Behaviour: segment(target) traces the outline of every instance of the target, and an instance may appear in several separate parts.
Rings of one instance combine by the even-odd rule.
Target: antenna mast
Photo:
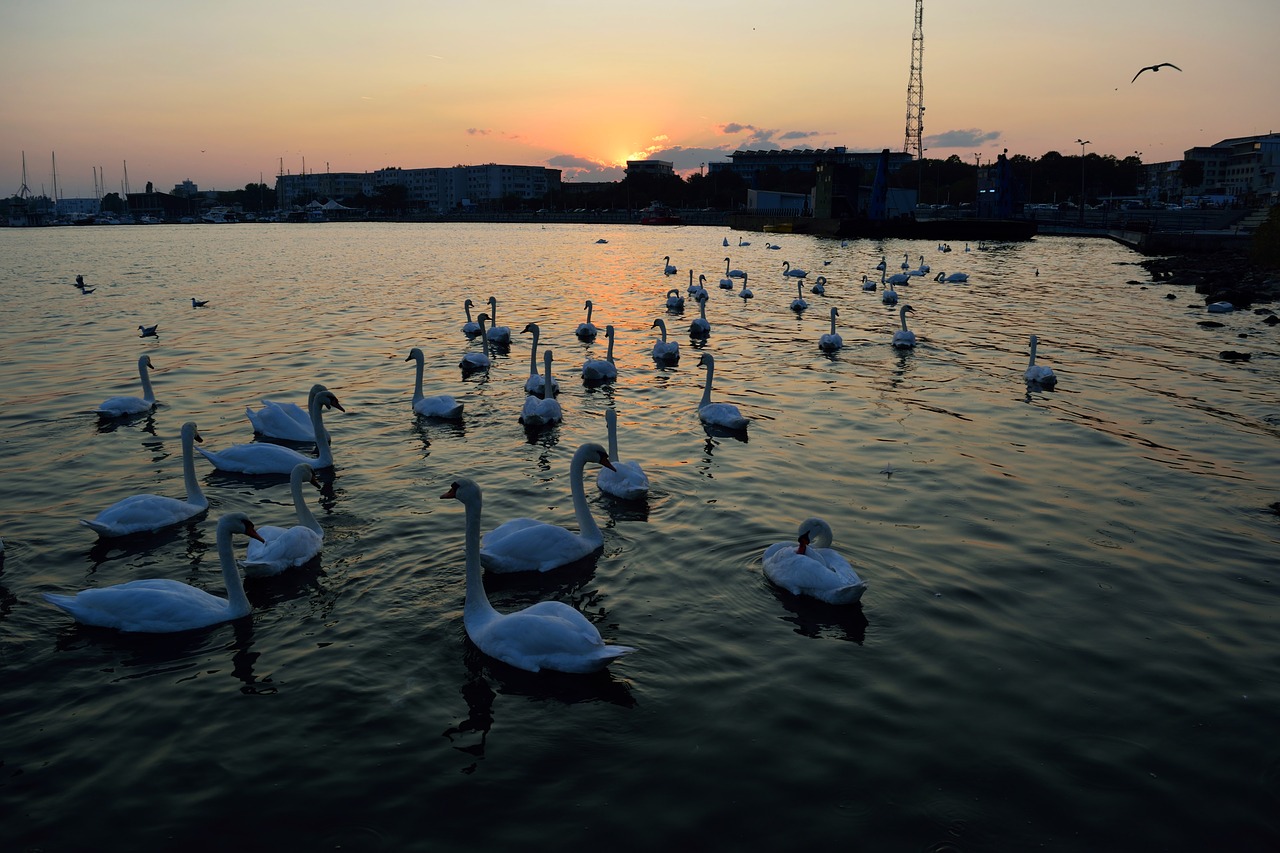
[[[922,30],[923,10],[923,0],[915,0],[915,18],[912,42],[910,75],[907,93],[907,104],[904,152],[914,154],[917,160],[921,159],[923,154],[922,137],[924,105],[923,100],[922,65],[924,39]]]

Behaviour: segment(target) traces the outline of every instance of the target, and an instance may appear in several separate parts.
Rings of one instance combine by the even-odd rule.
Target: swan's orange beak
[[[254,525],[246,519],[245,524],[245,534],[254,539],[265,544],[265,540],[263,538],[257,531]]]
[[[798,538],[799,546],[796,553],[801,555],[805,554],[807,547],[811,541],[808,533],[804,533]]]
[[[606,453],[599,453],[599,464],[610,470],[616,471],[615,467],[610,460]]]
[[[441,499],[457,499],[458,482],[453,482],[448,492],[440,496]]]

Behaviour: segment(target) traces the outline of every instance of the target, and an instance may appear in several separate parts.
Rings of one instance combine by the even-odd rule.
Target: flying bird
[[[1141,68],[1135,75],[1131,82],[1134,82],[1144,71],[1149,70],[1157,73],[1161,67],[1169,67],[1181,71],[1180,67],[1168,62],[1164,62],[1158,64]]]

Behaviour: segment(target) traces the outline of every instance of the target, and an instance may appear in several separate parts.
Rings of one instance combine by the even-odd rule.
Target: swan
[[[214,467],[223,472],[246,474],[269,474],[288,475],[299,462],[308,462],[316,469],[324,469],[334,466],[330,441],[317,441],[318,457],[310,457],[292,449],[271,443],[252,443],[232,446],[221,452],[209,451],[202,448],[196,448]],[[334,394],[322,386],[311,400],[309,406],[313,429],[317,435],[329,435],[323,430],[323,408],[334,408],[345,411]]]
[[[588,342],[594,340],[598,333],[597,327],[591,322],[591,318],[593,309],[593,302],[587,299],[584,306],[587,312],[586,320],[578,325],[575,334],[580,340]]]
[[[899,268],[905,272],[910,269],[909,258],[909,253],[904,253],[904,259]]]
[[[605,333],[608,343],[605,359],[589,359],[584,362],[582,369],[582,377],[584,384],[610,382],[617,379],[617,369],[613,359],[615,329],[614,325],[606,325]]]
[[[710,297],[705,287],[706,275],[699,275],[698,283],[694,285],[693,278],[693,270],[689,270],[690,280],[690,284],[687,291],[690,297],[696,299],[704,299]]]
[[[676,266],[670,264],[670,256],[664,256],[664,275],[673,275],[679,271]]]
[[[510,346],[510,331],[509,327],[496,325],[496,314],[497,302],[496,297],[490,296],[486,303],[491,307],[488,313],[488,321],[490,325],[485,333],[489,342],[500,347]]]
[[[740,237],[738,244],[739,247],[746,247],[751,245],[751,241],[746,241]]]
[[[99,405],[96,411],[100,415],[106,417],[117,417],[140,414],[147,412],[154,408],[156,400],[152,387],[148,371],[155,368],[148,355],[143,355],[138,358],[138,370],[143,392],[143,397],[117,396],[109,398]]]
[[[617,436],[617,417],[615,409],[611,407],[606,409],[605,416],[608,435],[608,454],[613,467],[609,468],[602,467],[597,476],[597,485],[600,490],[616,498],[624,500],[641,500],[647,495],[649,488],[649,479],[638,462],[624,462],[619,460]]]
[[[605,644],[597,628],[584,616],[571,606],[559,601],[543,601],[518,611],[504,614],[492,608],[485,591],[481,571],[481,537],[482,491],[471,479],[457,478],[441,499],[457,499],[465,508],[465,566],[466,588],[463,623],[469,639],[484,654],[525,671],[537,672],[543,669],[573,673],[586,673],[602,669],[615,659],[636,650],[628,646]]]
[[[712,403],[710,398],[714,372],[714,357],[709,353],[703,353],[698,366],[706,366],[707,376],[703,394],[698,406],[700,420],[705,424],[731,430],[742,431],[748,427],[749,421],[741,415],[737,407],[727,403]]]
[[[807,271],[800,269],[792,269],[790,266],[789,261],[783,261],[783,275],[786,277],[791,277],[799,279],[804,279],[808,275]]]
[[[877,290],[877,283],[868,276],[864,274],[862,280],[862,290],[870,292]]]
[[[424,396],[422,388],[425,357],[421,349],[414,346],[404,361],[415,361],[415,383],[412,401],[412,408],[415,413],[426,417],[446,419],[457,419],[462,417],[464,405],[449,395]]]
[[[934,281],[950,283],[964,283],[968,281],[968,274],[962,273],[953,273],[949,275],[944,272],[939,272],[935,277]]]
[[[825,287],[827,283],[827,279],[823,276],[819,275],[811,288],[811,292],[816,295],[825,295]]]
[[[746,273],[742,278],[742,285],[737,294],[739,297],[743,299],[745,306],[746,301],[754,297],[753,291],[749,289],[747,285],[748,279]]]
[[[209,500],[203,494],[195,473],[193,442],[203,441],[194,422],[187,422],[182,426],[181,435],[184,481],[186,492],[185,500],[151,494],[132,495],[117,502],[97,514],[93,520],[79,519],[80,523],[103,537],[121,536],[142,532],[151,532],[186,521],[206,512]]]
[[[319,390],[324,390],[324,385],[314,384],[308,394],[308,407],[305,409],[292,402],[281,402],[268,399],[262,399],[263,408],[256,412],[247,406],[245,412],[256,433],[266,437],[281,440],[300,442],[315,442],[315,436],[308,412],[311,401]]]
[[[802,312],[808,308],[809,304],[803,297],[803,283],[797,280],[797,298],[792,301],[790,306],[793,311]]]
[[[730,245],[728,240],[726,236],[722,242],[722,246],[727,247]]]
[[[489,353],[489,340],[485,332],[485,327],[490,318],[486,313],[480,313],[477,318],[479,329],[477,336],[482,344],[480,352],[469,351],[462,356],[459,365],[464,374],[481,371],[486,371],[490,367],[491,361]]]
[[[833,538],[830,526],[822,518],[808,518],[799,526],[798,545],[790,541],[771,544],[763,553],[763,567],[765,576],[772,582],[793,594],[809,596],[831,604],[851,604],[859,601],[866,589],[866,585],[845,558],[831,548]]]
[[[680,356],[679,343],[675,341],[667,342],[667,329],[664,321],[660,318],[654,321],[652,327],[659,328],[662,336],[660,341],[655,342],[652,352],[652,357],[658,364],[673,364],[678,362]]]
[[[886,256],[882,256],[881,261],[877,264],[876,269],[883,272],[887,270]]]
[[[904,285],[909,285],[913,276],[907,273],[895,273],[887,278],[888,284],[897,286]]]
[[[44,598],[83,624],[141,633],[167,633],[197,629],[240,618],[250,613],[251,606],[244,592],[243,583],[234,560],[232,534],[241,533],[255,539],[262,539],[246,514],[236,512],[221,516],[217,526],[217,551],[228,597],[224,599],[184,583],[168,579],[144,579],[105,587],[86,589],[72,595],[45,593]]]
[[[545,572],[581,560],[603,548],[603,536],[588,507],[583,482],[583,471],[588,460],[611,469],[612,463],[604,447],[596,443],[585,443],[579,447],[572,458],[569,475],[575,516],[580,533],[576,534],[564,527],[528,518],[511,519],[485,534],[480,543],[480,561],[488,570],[498,573],[530,571]]]
[[[209,300],[199,300],[192,298],[191,300],[193,308],[198,308],[207,306]]]
[[[321,487],[311,466],[306,463],[298,463],[290,474],[290,488],[298,525],[286,528],[265,525],[257,528],[261,540],[249,542],[244,560],[239,562],[247,577],[260,577],[276,575],[292,567],[302,566],[318,555],[323,547],[324,531],[305,502],[302,487],[306,482],[318,489]]]
[[[140,331],[140,337],[158,337],[158,324],[149,326],[139,325],[138,328]]]
[[[923,255],[919,255],[919,265],[916,274],[919,275],[923,275],[928,273],[932,270],[929,265],[925,263]]]
[[[529,323],[523,328],[522,333],[530,333],[532,337],[530,360],[530,373],[525,384],[525,393],[541,397],[546,396],[546,381],[540,372],[537,357],[538,345],[540,337],[540,326],[535,323]],[[560,390],[558,382],[553,378],[551,382],[551,391],[552,395],[558,394]]]
[[[469,298],[464,301],[464,310],[467,320],[460,329],[469,338],[473,338],[481,333],[479,325],[472,319],[471,310],[474,306],[473,301]]]
[[[743,278],[746,274],[745,272],[739,269],[730,269],[730,257],[725,257],[726,269],[725,277],[734,278]]]
[[[684,298],[677,289],[669,289],[666,294],[666,308],[670,311],[679,311],[683,310],[685,302]]]
[[[1028,385],[1037,385],[1043,388],[1052,388],[1056,385],[1057,377],[1052,368],[1036,364],[1036,358],[1038,339],[1036,335],[1030,335],[1030,357],[1028,366],[1024,374],[1024,379]]]
[[[734,288],[734,279],[727,277],[720,278],[719,285],[720,289],[731,290]]]
[[[838,314],[837,308],[833,306],[830,310],[831,331],[820,336],[818,345],[821,350],[825,352],[834,352],[842,348],[843,344],[843,339],[836,331],[836,318]]]
[[[916,337],[914,333],[907,328],[906,317],[907,312],[914,313],[912,306],[908,304],[903,304],[899,311],[901,328],[894,333],[892,340],[892,347],[904,349],[915,347],[916,343]]]
[[[519,422],[529,429],[534,429],[559,423],[562,419],[562,409],[553,394],[542,397],[530,394],[525,398]],[[544,387],[554,387],[555,382],[551,375],[553,356],[551,349],[546,349],[543,354],[544,368]]]
[[[689,334],[691,338],[705,338],[709,336],[711,332],[711,325],[707,319],[706,314],[706,308],[707,300],[703,299],[698,300],[700,315],[691,322],[689,330]]]
[[[881,288],[882,286],[881,299],[882,303],[886,305],[893,305],[897,303],[898,299],[898,295],[891,285],[888,284],[885,277],[885,271],[881,269]]]

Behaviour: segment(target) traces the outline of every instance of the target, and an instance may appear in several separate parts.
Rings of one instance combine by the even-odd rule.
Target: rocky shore
[[[1218,253],[1171,256],[1145,259],[1138,263],[1150,273],[1153,281],[1193,287],[1196,292],[1203,295],[1205,303],[1230,302],[1238,309],[1280,301],[1280,272],[1265,269],[1253,263],[1245,251],[1223,251]]]

